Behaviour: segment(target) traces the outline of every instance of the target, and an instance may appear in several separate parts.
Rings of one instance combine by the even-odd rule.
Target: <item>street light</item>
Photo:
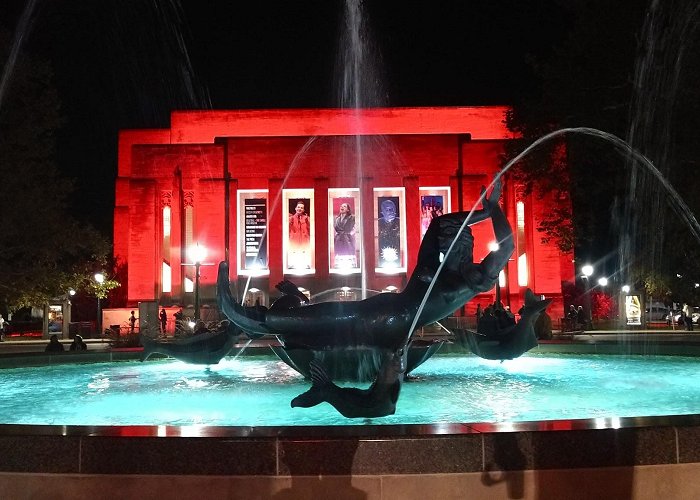
[[[599,277],[598,284],[602,287],[603,287],[607,286],[608,282],[608,279],[605,277],[601,277],[600,279]]]
[[[501,294],[500,275],[499,271],[499,277],[496,281],[495,290],[495,303],[497,308],[499,308],[501,303]],[[498,251],[500,247],[499,243],[495,241],[490,241],[487,246],[489,252],[494,252]]]
[[[207,254],[207,250],[204,246],[200,246],[198,243],[189,249],[189,256],[195,267],[194,312],[194,318],[195,322],[200,319],[200,268]]]
[[[592,323],[591,299],[590,296],[590,284],[589,277],[594,273],[594,269],[592,265],[586,263],[581,269],[582,273],[582,277],[584,281],[585,291],[585,300],[586,306],[585,315],[586,315],[584,324],[587,326]]]
[[[594,273],[594,269],[592,265],[588,264],[583,266],[581,270],[584,277],[588,278]]]
[[[97,334],[101,336],[101,329],[102,325],[101,316],[101,307],[100,296],[102,292],[101,287],[105,280],[105,277],[103,273],[97,272],[99,273],[95,273],[94,278],[97,284],[97,318],[96,322],[97,330]]]

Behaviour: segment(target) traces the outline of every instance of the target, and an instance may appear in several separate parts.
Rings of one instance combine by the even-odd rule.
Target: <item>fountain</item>
[[[303,378],[274,359],[256,360],[255,349],[208,369],[167,360],[146,363],[120,362],[135,355],[117,352],[16,357],[2,362],[44,365],[38,374],[23,368],[7,373],[18,393],[4,400],[3,408],[37,417],[24,420],[5,415],[0,431],[0,492],[8,498],[76,489],[76,477],[83,491],[110,491],[124,498],[156,489],[160,494],[186,493],[222,497],[236,492],[248,497],[375,496],[394,494],[402,498],[459,497],[467,487],[476,495],[533,498],[539,493],[568,498],[584,490],[593,497],[629,498],[652,479],[643,465],[652,465],[666,480],[658,496],[681,497],[693,483],[686,470],[696,471],[700,458],[694,445],[700,425],[697,388],[691,383],[697,359],[619,356],[625,362],[596,377],[609,360],[598,352],[629,354],[628,346],[596,344],[581,346],[552,344],[550,348],[586,351],[590,358],[548,356],[546,345],[513,361],[491,362],[472,355],[435,357],[414,370],[418,383],[404,384],[401,401],[393,399],[390,386],[381,401],[399,405],[375,405],[359,414],[346,406],[352,399],[344,392],[333,404],[342,415],[363,418],[331,420],[338,415],[325,404],[306,410],[283,408],[295,395],[301,407],[309,403]],[[323,311],[324,306],[295,304],[283,314],[274,310],[247,309],[232,300],[224,264],[220,297],[234,326],[225,326],[226,342],[210,345],[202,362],[213,362],[240,333],[279,335],[286,345],[282,352],[299,350],[308,356],[301,371],[323,380],[323,372],[310,360],[345,346],[377,348],[377,341],[355,343],[324,337],[326,325],[314,326],[315,337],[307,334],[308,323],[296,330],[287,326],[306,311]],[[395,359],[406,355],[412,331],[431,313],[433,288],[439,288],[441,272],[457,263],[449,258],[455,244],[457,257],[464,257],[459,246],[470,216],[462,213],[456,232],[437,267],[431,267],[420,291],[410,298],[419,301],[380,349],[381,364],[367,378],[390,372],[389,382],[401,381],[404,360]],[[618,138],[591,128],[561,130],[542,138],[507,165],[501,175],[522,156],[549,139],[571,132],[602,138],[636,159],[662,181],[653,165]],[[599,411],[601,394],[643,395],[652,392],[661,399],[661,411],[652,411],[647,404]],[[156,400],[156,412],[166,408],[165,417],[124,420],[102,418],[118,408],[144,408],[147,400]],[[449,414],[433,403],[436,393],[457,401],[459,407],[476,406],[493,410],[482,414]],[[463,344],[482,355],[499,342],[463,334]],[[594,409],[580,414],[567,412],[573,404],[562,395],[578,400],[591,397]],[[222,416],[235,408],[258,405],[254,414],[227,422]],[[396,312],[395,299],[365,297],[363,303]],[[44,406],[45,399],[32,400],[28,409],[19,410],[19,403],[36,393],[61,403],[59,408]],[[694,230],[698,223],[666,182],[666,187]],[[554,413],[539,412],[540,406],[554,400]],[[271,397],[262,401],[255,389],[264,385]],[[216,389],[224,389],[225,401],[212,396]],[[262,420],[286,413],[288,421]],[[497,352],[493,357],[501,359],[521,355]],[[560,384],[567,372],[573,376],[568,385]],[[116,398],[108,403],[100,398],[113,392]],[[643,375],[634,381],[629,375],[634,369]],[[184,395],[185,403],[174,403],[174,395]],[[55,387],[69,387],[68,393],[55,393]],[[69,419],[64,410],[79,408]],[[357,306],[345,305],[339,309],[344,313]],[[663,379],[674,371],[680,377]],[[161,386],[161,374],[170,377]],[[107,363],[79,364],[87,360]],[[421,416],[409,415],[416,408]]]

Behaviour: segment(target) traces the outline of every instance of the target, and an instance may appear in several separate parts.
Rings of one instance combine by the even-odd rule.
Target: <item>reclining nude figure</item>
[[[424,306],[416,323],[416,328],[433,323],[451,314],[476,295],[491,290],[514,250],[512,230],[498,204],[500,193],[500,182],[496,182],[490,196],[484,199],[482,209],[474,211],[469,221],[470,225],[490,218],[500,249],[491,252],[479,263],[473,263],[473,235],[467,225],[459,236],[451,251],[446,253],[469,212],[461,212],[443,215],[432,220],[420,247],[416,267],[405,289],[398,293],[383,293],[358,301],[327,302],[289,307],[289,300],[277,307],[275,302],[270,308],[241,306],[232,297],[229,286],[228,264],[220,262],[217,289],[219,308],[228,319],[250,336],[276,335],[285,346],[322,350],[335,348],[368,346],[395,351],[405,346],[411,336],[409,330],[431,281],[435,278],[440,262],[440,254],[447,254],[443,267]]]

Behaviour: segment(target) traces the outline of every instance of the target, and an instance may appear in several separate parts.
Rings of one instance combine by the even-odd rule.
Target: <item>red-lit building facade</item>
[[[421,237],[432,216],[474,207],[482,185],[488,185],[499,168],[499,156],[510,135],[504,124],[505,107],[456,107],[447,108],[330,109],[172,112],[170,129],[126,130],[120,133],[114,228],[114,257],[125,266],[124,283],[129,308],[142,301],[189,307],[194,303],[195,270],[189,249],[195,245],[206,251],[205,264],[229,260],[234,293],[247,291],[246,302],[268,305],[277,294],[273,286],[286,277],[313,295],[329,290],[326,297],[333,300],[358,298],[355,287],[381,291],[401,290],[415,265]],[[555,300],[550,315],[558,318],[562,313],[562,282],[573,280],[572,255],[561,253],[554,243],[543,243],[537,231],[538,215],[547,210],[548,202],[525,194],[505,177],[502,205],[516,235],[516,251],[501,277],[501,299],[517,312],[526,286]],[[200,297],[203,304],[214,305],[217,265],[200,266]],[[489,221],[473,226],[475,261],[484,258],[494,238]],[[476,298],[468,309],[494,300],[495,291]]]

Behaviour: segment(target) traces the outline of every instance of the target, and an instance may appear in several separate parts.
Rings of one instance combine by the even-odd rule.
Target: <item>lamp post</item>
[[[94,278],[97,284],[97,318],[96,322],[97,330],[97,334],[101,337],[101,326],[102,328],[101,321],[101,300],[100,296],[102,292],[101,285],[105,282],[105,277],[103,273],[97,272],[99,273],[95,273]]]
[[[626,296],[630,293],[631,289],[630,285],[626,284],[621,286],[618,302],[618,314],[620,326],[624,327],[628,326],[630,321],[627,315],[627,300]]]
[[[598,280],[598,284],[601,288],[604,295],[606,295],[605,292],[605,287],[608,285],[609,281],[607,277],[600,277]],[[609,311],[605,311],[606,318]]]
[[[71,299],[75,296],[76,292],[73,288],[69,288],[66,294],[63,295],[62,300],[62,329],[61,327],[62,334],[62,338],[66,339],[69,338],[70,330],[69,332],[69,327],[71,320]]]
[[[194,265],[195,269],[194,306],[194,319],[196,323],[200,318],[200,267],[204,264],[203,262],[206,257],[207,251],[205,247],[197,244],[189,248],[189,256],[193,264],[185,264],[188,265]]]
[[[585,310],[585,325],[587,326],[592,323],[591,299],[590,296],[590,284],[589,277],[593,274],[594,270],[593,266],[589,264],[582,266],[582,277],[584,281],[586,309]]]
[[[500,270],[499,275],[496,281],[495,290],[495,299],[496,307],[500,309],[501,301],[501,297],[500,274]],[[499,250],[500,247],[497,241],[491,241],[488,245],[489,252],[495,252]]]

